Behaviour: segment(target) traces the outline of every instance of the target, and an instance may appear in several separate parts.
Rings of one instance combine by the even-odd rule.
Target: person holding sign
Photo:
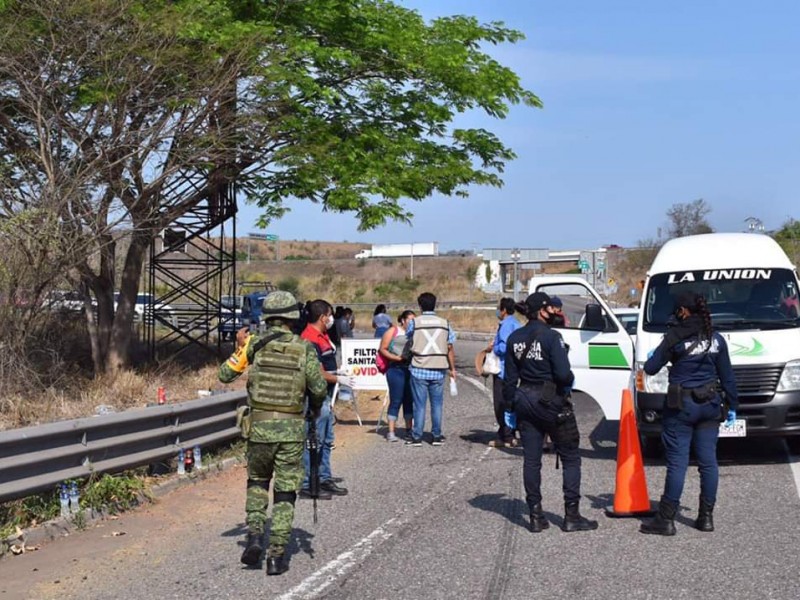
[[[683,292],[676,299],[673,313],[679,322],[669,329],[659,345],[645,363],[644,370],[648,375],[656,375],[669,361],[671,365],[666,403],[663,414],[662,442],[665,448],[667,471],[664,492],[661,498],[657,515],[641,525],[640,532],[648,534],[675,535],[674,517],[678,509],[689,461],[690,447],[693,446],[699,466],[701,489],[696,529],[706,532],[714,531],[712,515],[716,499],[719,478],[716,451],[720,423],[724,413],[726,426],[735,425],[738,399],[734,375],[726,342],[722,336],[712,330],[711,316],[703,296],[690,292]],[[729,408],[724,410],[717,386],[718,379],[725,394]]]

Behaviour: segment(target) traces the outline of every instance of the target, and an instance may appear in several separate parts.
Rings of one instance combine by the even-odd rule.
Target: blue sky
[[[415,215],[412,225],[393,223],[369,232],[359,233],[354,216],[323,213],[317,205],[297,201],[290,204],[292,211],[267,229],[282,238],[377,243],[438,241],[442,250],[493,247],[589,248],[612,243],[630,247],[665,226],[669,206],[702,198],[713,208],[708,220],[719,231],[744,231],[746,217],[758,217],[768,229],[778,228],[788,217],[800,217],[798,194],[800,187],[800,37],[800,1],[716,0],[660,2],[609,0],[543,1],[539,0],[407,0],[398,3],[418,10],[426,17],[454,14],[471,14],[483,21],[501,20],[528,37],[518,44],[489,48],[490,54],[519,73],[525,86],[542,98],[544,109],[515,107],[505,121],[470,116],[470,124],[494,130],[519,156],[506,167],[504,188],[471,187],[469,199],[433,197],[421,203],[409,202]],[[257,207],[241,206],[237,228],[240,235],[256,230]]]

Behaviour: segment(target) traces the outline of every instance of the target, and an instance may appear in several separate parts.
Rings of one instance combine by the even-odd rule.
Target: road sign
[[[274,234],[270,234],[252,233],[252,232],[248,234],[248,237],[255,239],[269,241],[278,241],[278,236]]]

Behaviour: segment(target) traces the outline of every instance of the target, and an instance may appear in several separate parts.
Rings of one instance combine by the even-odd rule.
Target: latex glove
[[[351,375],[338,375],[336,378],[339,385],[344,387],[355,388],[356,384],[355,378]]]
[[[506,426],[512,429],[517,429],[517,424],[516,415],[514,412],[506,410],[504,413],[504,422]]]
[[[736,417],[736,411],[732,409],[728,409],[727,418],[725,422],[725,428],[731,428],[735,425]]]

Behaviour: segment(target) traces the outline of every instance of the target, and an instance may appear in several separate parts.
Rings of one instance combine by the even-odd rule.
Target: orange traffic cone
[[[641,450],[635,416],[632,395],[630,389],[624,389],[622,395],[622,401],[618,442],[616,481],[613,509],[605,509],[608,517],[624,517],[645,516],[653,514],[648,493]]]

